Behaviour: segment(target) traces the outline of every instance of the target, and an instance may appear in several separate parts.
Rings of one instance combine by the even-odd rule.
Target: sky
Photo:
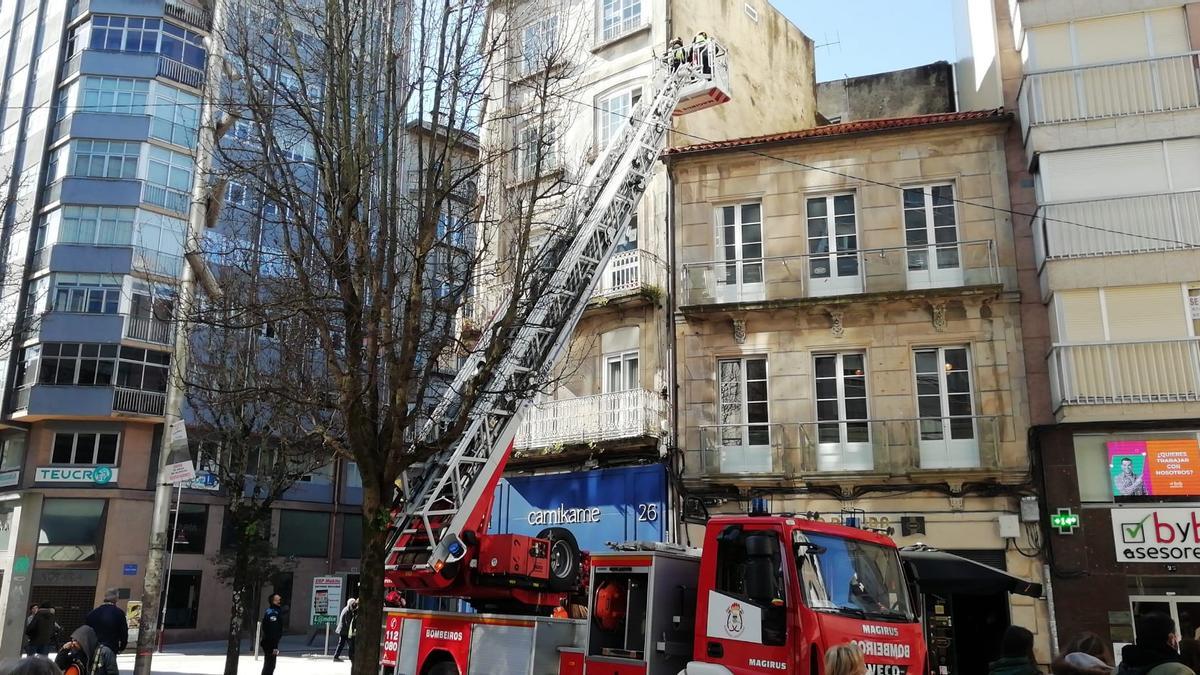
[[[772,4],[784,14],[816,43],[816,75],[819,82],[899,69],[944,60],[953,61],[954,42],[951,0],[771,0]]]

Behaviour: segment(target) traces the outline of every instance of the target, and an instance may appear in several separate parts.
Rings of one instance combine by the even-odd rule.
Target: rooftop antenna
[[[823,34],[823,42],[814,45],[814,49],[819,49],[834,46],[839,46],[838,50],[840,54],[840,31],[836,31],[833,39],[831,40],[827,33]]]

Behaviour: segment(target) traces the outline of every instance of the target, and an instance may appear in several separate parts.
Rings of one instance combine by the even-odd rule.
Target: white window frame
[[[718,424],[715,441],[722,473],[769,473],[774,469],[771,450],[770,375],[769,357],[765,354],[727,357],[719,357],[716,362],[716,419]],[[722,381],[724,364],[737,364],[737,401],[725,401]],[[750,383],[764,383],[765,395],[763,399],[750,399],[748,390]],[[762,405],[766,411],[766,420],[750,421],[749,409],[751,405]],[[751,362],[762,362],[763,377],[750,378],[748,372]],[[736,406],[736,419],[726,419],[725,406]],[[757,432],[766,431],[765,443],[753,441],[765,440],[759,435],[751,437],[752,426]]]
[[[70,168],[69,175],[77,177],[121,179],[137,179],[142,144],[134,141],[118,141],[83,139],[72,141]],[[79,171],[82,158],[87,158],[86,171]],[[99,163],[97,172],[95,162]]]
[[[863,292],[863,274],[858,227],[859,223],[857,195],[854,191],[807,195],[805,200],[807,270],[806,277],[809,296],[823,296]],[[854,230],[852,235],[838,234],[836,221],[847,216],[851,217]],[[821,216],[809,216],[810,203],[824,201],[825,214]],[[850,197],[850,213],[837,212],[840,198]],[[825,241],[825,251],[814,251],[814,242]],[[822,228],[821,236],[813,236],[814,224],[819,224]],[[853,267],[853,273],[842,274],[841,270]],[[817,273],[823,271],[826,275],[818,277]]]
[[[975,468],[980,467],[980,432],[977,422],[977,403],[970,345],[945,345],[941,346],[920,346],[912,348],[915,399],[918,420],[916,429],[919,451],[919,466],[924,469]],[[966,373],[967,381],[966,394],[971,412],[966,415],[953,415],[950,410],[950,395],[963,396],[964,392],[949,392],[948,375],[958,372]],[[921,400],[936,398],[939,411],[937,417],[924,415],[921,410]],[[923,374],[919,369],[919,355],[931,353],[934,357],[935,370]],[[963,353],[965,366],[963,370],[948,370],[951,362],[948,354],[953,351]],[[922,375],[936,377],[936,394],[922,394]],[[961,423],[965,419],[969,426],[969,437],[955,437],[955,432],[962,433]],[[959,422],[959,427],[955,428],[955,420]]]
[[[600,42],[605,43],[619,39],[636,31],[646,25],[646,13],[645,0],[599,0],[599,18]]]
[[[550,13],[536,18],[522,30],[521,45],[521,73],[526,76],[542,71],[552,63],[553,54],[559,47],[559,16],[555,13]]]
[[[640,350],[634,349],[605,355],[603,359],[602,392],[607,394],[634,390],[640,388]],[[620,382],[614,383],[611,376],[611,368],[614,364],[618,366]],[[633,378],[633,386],[628,386],[631,373]]]
[[[957,208],[957,189],[952,180],[924,184],[904,185],[901,195],[902,224],[906,250],[906,268],[908,289],[916,289],[961,286],[964,280],[962,241],[959,230],[960,219]],[[934,188],[950,188],[949,204],[934,204]],[[911,212],[922,214],[923,228],[908,228],[908,217]],[[953,221],[950,227],[936,225],[936,214],[949,212]],[[909,193],[920,191],[922,199],[921,206],[908,206]],[[937,242],[939,231],[953,230],[953,241]],[[923,232],[926,241],[922,243],[910,241],[910,233]]]
[[[89,112],[128,115],[144,115],[151,95],[151,81],[133,78],[89,75],[80,79],[78,99],[75,108],[75,112]]]
[[[123,282],[122,275],[112,275],[69,273],[60,272],[53,275],[50,294],[53,311],[60,312],[115,315],[120,313]],[[96,312],[88,310],[94,300],[100,302],[100,311]],[[66,300],[60,303],[60,293],[65,294]],[[74,309],[78,301],[82,303],[81,309]]]
[[[741,302],[758,301],[765,298],[765,216],[762,200],[754,200],[716,206],[714,244],[717,251],[717,293],[719,302]],[[758,206],[758,220],[745,220],[746,209],[751,206]],[[758,240],[746,240],[746,229],[758,226]],[[747,249],[753,250],[753,246],[758,246],[759,256],[746,256]],[[733,209],[734,218],[732,223],[725,222],[728,209]],[[727,241],[725,228],[732,228],[733,241]],[[746,282],[748,276],[752,281]]]
[[[813,354],[814,411],[813,442],[817,451],[817,470],[822,472],[857,471],[866,471],[874,469],[873,436],[871,426],[870,379],[868,366],[869,360],[866,350],[817,352]],[[864,417],[848,417],[847,407],[845,359],[852,356],[861,358],[865,408]],[[837,402],[837,419],[822,419],[820,411],[820,402],[833,400]],[[818,372],[817,364],[820,359],[834,358],[834,375],[830,377],[821,377]],[[867,441],[850,441],[850,424],[865,425]],[[835,394],[833,398],[821,397],[819,383],[823,380],[832,380],[835,384]],[[835,426],[838,434],[837,441],[821,441],[822,427]]]
[[[599,98],[596,105],[597,113],[597,122],[595,135],[597,148],[605,148],[626,124],[630,123],[632,113],[642,96],[643,91],[641,86],[633,86],[624,88],[610,93]]]
[[[559,166],[557,133],[549,123],[541,124],[535,121],[516,129],[517,150],[516,154],[518,179],[522,182],[533,180],[557,170]],[[534,175],[539,153],[541,161],[540,175]],[[540,153],[535,151],[541,149]]]
[[[147,163],[146,179],[148,183],[179,191],[190,191],[191,187],[195,162],[194,158],[187,154],[152,145],[149,149]],[[159,180],[151,174],[157,170],[165,171],[163,180]]]
[[[54,241],[60,243],[127,246],[132,243],[137,209],[130,207],[106,207],[67,205],[61,209]],[[90,231],[91,237],[82,236]]]

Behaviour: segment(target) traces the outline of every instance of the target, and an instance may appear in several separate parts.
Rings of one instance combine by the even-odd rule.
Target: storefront
[[[1147,612],[1165,612],[1175,620],[1180,636],[1192,637],[1200,626],[1200,429],[1157,423],[1152,429],[1062,425],[1040,433],[1047,512],[1056,518],[1049,528],[1060,642],[1065,642],[1080,631],[1090,630],[1108,638],[1119,656],[1121,646],[1133,641],[1136,617]]]
[[[572,532],[582,550],[605,551],[607,542],[642,541],[666,542],[667,530],[665,467],[656,465],[602,469],[588,471],[503,478],[496,491],[490,533],[535,535],[549,527],[562,527]]]

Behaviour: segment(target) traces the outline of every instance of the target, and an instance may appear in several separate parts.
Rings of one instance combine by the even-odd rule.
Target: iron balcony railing
[[[942,244],[851,250],[842,252],[686,263],[682,266],[681,288],[684,305],[696,305],[789,300],[865,293],[898,292],[922,289],[977,286],[1000,284],[1001,280],[994,244],[990,239]]]
[[[1055,406],[1200,401],[1200,338],[1173,339],[1121,342],[1053,344],[1048,357],[1052,398]]]
[[[1027,134],[1030,128],[1041,125],[1188,109],[1200,107],[1200,82],[1197,78],[1199,51],[1184,54],[1106,64],[1046,70],[1028,73],[1023,78],[1018,98],[1018,104],[1023,132]]]
[[[113,412],[118,412],[154,416],[163,416],[165,408],[165,393],[120,387],[114,387]]]
[[[700,469],[704,476],[816,479],[858,473],[905,476],[930,471],[994,471],[1003,468],[1000,451],[1003,417],[994,415],[883,419],[835,420],[818,422],[717,425],[702,425],[686,431],[690,439],[697,440],[701,455]]]
[[[164,6],[164,15],[188,25],[206,32],[212,30],[212,15],[210,11],[182,2],[168,0]]]
[[[1039,265],[1047,260],[1110,255],[1200,247],[1200,191],[1048,204],[1041,206],[1033,225],[1035,248]]]
[[[158,75],[197,89],[202,87],[204,79],[204,70],[193,67],[165,56],[160,55],[158,66]]]
[[[666,412],[666,403],[660,395],[641,389],[630,390],[547,402],[531,406],[526,412],[515,441],[515,447],[519,449],[541,448],[560,445],[608,441],[641,437],[659,437],[662,433],[662,425]]]
[[[613,254],[593,293],[594,298],[609,298],[651,287],[665,291],[666,279],[665,265],[662,260],[650,252],[638,248]]]

